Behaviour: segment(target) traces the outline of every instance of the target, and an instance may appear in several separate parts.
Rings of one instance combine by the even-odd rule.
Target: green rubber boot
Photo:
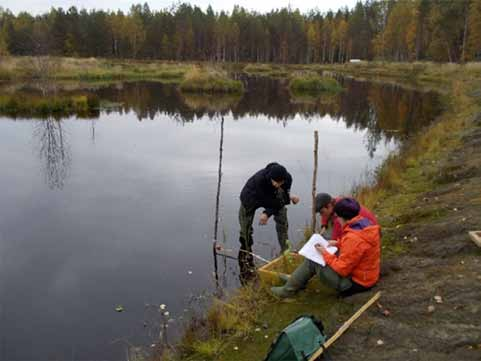
[[[287,280],[285,285],[281,287],[272,287],[271,291],[273,295],[279,298],[285,298],[294,296],[297,292],[305,287],[307,283],[315,274],[315,269],[312,262],[308,260],[304,260],[304,261],[292,274]]]

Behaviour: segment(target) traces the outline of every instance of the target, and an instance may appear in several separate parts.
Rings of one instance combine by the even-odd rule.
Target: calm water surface
[[[175,327],[188,312],[192,298],[214,288],[211,243],[213,231],[221,119],[224,115],[223,176],[220,203],[220,237],[230,249],[237,250],[239,193],[247,177],[273,160],[282,163],[294,177],[292,192],[302,197],[299,206],[289,206],[290,240],[302,240],[302,228],[310,218],[310,193],[313,157],[313,130],[319,130],[319,156],[318,189],[335,195],[346,192],[383,161],[389,152],[397,148],[406,137],[422,128],[437,114],[438,102],[434,94],[403,90],[394,86],[344,80],[346,91],[339,96],[317,99],[309,97],[295,98],[276,80],[249,79],[247,93],[242,97],[215,97],[183,96],[171,87],[149,82],[119,84],[103,88],[81,90],[96,95],[115,106],[85,119],[74,116],[60,119],[14,119],[0,115],[0,360],[124,360],[127,342],[151,343],[154,339],[151,323],[158,313],[145,305],[166,304]],[[272,219],[267,227],[254,227],[255,252],[269,259],[277,252],[277,242]],[[230,288],[238,286],[236,261],[221,264],[221,285]],[[122,305],[125,312],[115,313],[116,305]]]

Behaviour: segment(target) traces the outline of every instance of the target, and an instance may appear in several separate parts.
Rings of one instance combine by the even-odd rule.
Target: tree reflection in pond
[[[69,170],[70,160],[70,154],[68,146],[66,142],[64,129],[62,127],[62,121],[51,118],[36,122],[35,135],[39,142],[39,157],[42,162],[42,166],[47,183],[50,189],[62,189]]]

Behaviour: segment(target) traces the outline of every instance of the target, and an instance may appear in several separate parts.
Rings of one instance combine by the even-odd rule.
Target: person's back
[[[281,251],[283,251],[287,248],[288,230],[288,223],[286,206],[291,203],[296,204],[299,202],[299,197],[290,194],[290,189],[292,185],[292,177],[284,166],[274,162],[268,164],[266,167],[258,171],[248,179],[241,191],[240,197],[241,203],[239,210],[239,218],[240,230],[239,241],[241,245],[240,255],[239,260],[245,254],[244,250],[248,253],[252,252],[253,239],[252,238],[253,229],[252,225],[256,209],[263,207],[264,208],[259,217],[259,225],[266,225],[269,219],[272,215],[276,224],[276,230]]]
[[[265,212],[269,217],[285,205],[290,203],[289,193],[292,183],[292,178],[291,176],[284,167],[276,163],[270,163],[264,168],[260,170],[248,179],[241,191],[240,198],[241,202],[245,208],[254,210],[261,207],[265,207]],[[272,179],[282,179],[283,181],[282,185],[278,188],[274,187],[272,183]],[[279,189],[283,189],[282,200],[277,197]]]
[[[369,288],[376,284],[379,278],[380,270],[380,255],[381,251],[380,244],[380,229],[379,225],[373,225],[369,219],[359,214],[343,226],[343,234],[337,245],[339,249],[339,257],[323,253],[327,264],[335,271],[343,277],[351,276],[352,280],[361,286]]]

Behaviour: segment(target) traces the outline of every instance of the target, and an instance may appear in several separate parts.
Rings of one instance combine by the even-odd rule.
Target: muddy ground
[[[330,350],[331,359],[338,361],[351,360],[433,360],[440,361],[481,360],[481,250],[468,236],[469,230],[481,230],[481,114],[463,134],[461,145],[437,164],[432,172],[434,188],[418,196],[416,209],[429,209],[435,212],[433,217],[414,217],[403,223],[402,215],[391,215],[394,219],[398,216],[401,225],[394,228],[394,239],[406,246],[407,251],[385,261],[383,265],[382,278],[376,289],[382,291],[381,300],[358,319]],[[354,296],[345,301],[355,304],[356,308],[372,296],[374,292]]]

